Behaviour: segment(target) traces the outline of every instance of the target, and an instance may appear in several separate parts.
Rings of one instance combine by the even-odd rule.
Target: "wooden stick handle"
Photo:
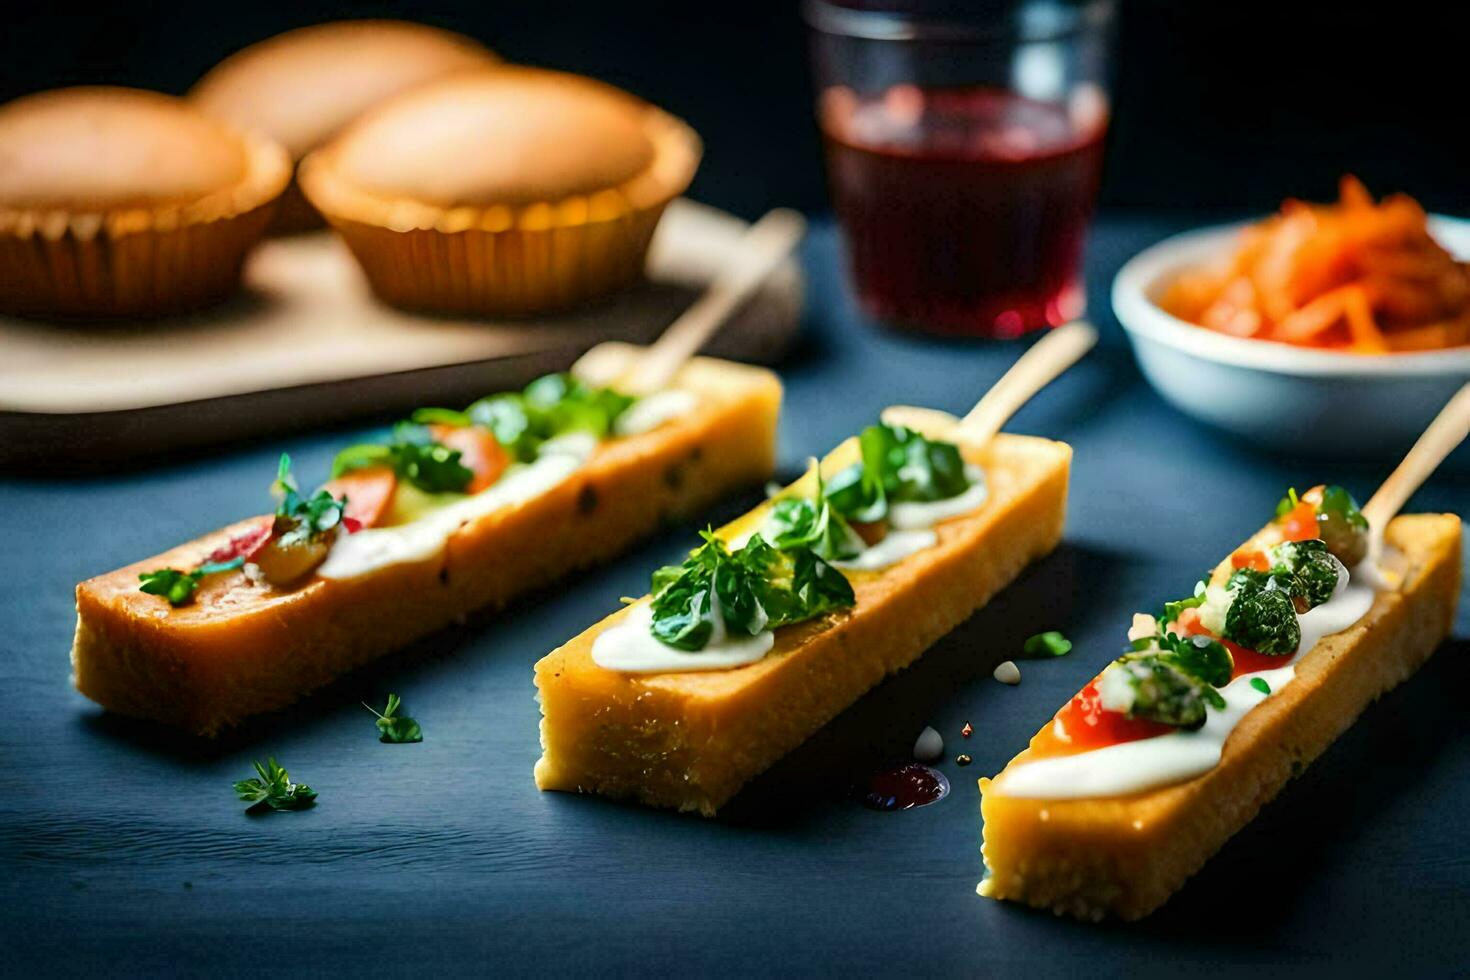
[[[1084,321],[1075,321],[1053,330],[1027,350],[960,422],[958,437],[969,444],[982,445],[990,440],[1022,406],[1054,379],[1075,363],[1097,343],[1098,333],[1092,325]]]
[[[647,394],[664,388],[684,363],[698,351],[769,276],[800,241],[805,231],[806,221],[800,214],[790,209],[773,209],[747,230],[740,243],[737,258],[722,271],[699,298],[670,325],[653,345],[646,350],[619,386],[631,394]]]
[[[1470,435],[1470,384],[1466,384],[1448,402],[1399,464],[1362,509],[1376,537],[1448,455]]]

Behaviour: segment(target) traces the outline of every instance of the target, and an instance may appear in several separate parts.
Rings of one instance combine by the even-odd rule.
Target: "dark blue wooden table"
[[[104,714],[68,684],[74,583],[260,509],[280,450],[290,450],[304,479],[323,475],[333,451],[356,433],[330,432],[241,446],[107,478],[0,482],[0,934],[0,973],[158,974],[185,971],[215,975],[638,972],[1125,974],[1210,966],[1240,973],[1276,965],[1446,973],[1470,964],[1470,605],[1463,601],[1456,635],[1415,679],[1383,700],[1161,911],[1139,925],[1088,926],[981,899],[977,776],[995,773],[1050,713],[1117,651],[1132,612],[1189,589],[1199,571],[1263,522],[1285,486],[1335,480],[1366,496],[1385,469],[1263,457],[1175,415],[1141,380],[1105,304],[1105,289],[1122,260],[1173,228],[1168,223],[1106,220],[1095,233],[1090,266],[1092,310],[1106,337],[1100,350],[1017,416],[1012,430],[1068,439],[1076,449],[1068,532],[1063,546],[907,672],[888,681],[751,786],[715,821],[534,790],[530,770],[539,753],[531,664],[647,585],[647,571],[689,548],[696,523],[675,527],[620,561],[498,616],[443,635],[211,745]],[[857,317],[838,274],[835,235],[822,226],[806,244],[811,313],[803,346],[789,361],[780,453],[786,475],[896,401],[963,410],[1016,357],[1017,347],[932,344],[880,331]],[[904,755],[926,723],[945,734],[953,793],[938,805],[899,814],[867,811],[844,799],[845,787],[883,760]],[[247,818],[229,787],[269,753],[322,794],[314,811]],[[1019,688],[998,685],[989,672],[1032,632],[1061,628],[1077,642],[1071,657],[1024,664]],[[427,733],[420,746],[382,746],[361,700],[380,702],[398,691]],[[1440,475],[1415,500],[1422,509],[1470,509],[1470,476]],[[754,501],[755,493],[708,516],[717,521]]]

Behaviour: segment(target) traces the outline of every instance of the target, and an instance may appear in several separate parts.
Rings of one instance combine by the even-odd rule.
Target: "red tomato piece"
[[[1173,726],[1141,718],[1129,718],[1122,713],[1102,708],[1095,678],[1056,714],[1051,725],[1044,729],[1033,740],[1029,750],[1037,757],[1066,755],[1169,733],[1176,730]]]
[[[494,483],[510,464],[510,455],[490,431],[476,426],[454,426],[438,424],[430,426],[430,431],[436,441],[449,448],[461,452],[460,463],[474,474],[465,492],[473,494],[485,489]]]
[[[1220,637],[1200,624],[1197,609],[1188,609],[1180,616],[1178,623],[1180,630],[1190,634],[1209,636],[1219,641],[1231,653],[1233,661],[1232,679],[1247,674],[1280,667],[1287,658],[1260,653]]]
[[[1231,560],[1233,569],[1249,568],[1264,572],[1270,570],[1270,565],[1263,551],[1256,550],[1245,552],[1239,551],[1233,554]]]
[[[384,466],[374,466],[351,471],[328,482],[324,487],[332,496],[339,498],[346,497],[343,519],[344,528],[350,533],[362,528],[375,526],[389,507],[396,489],[397,477],[391,468]]]
[[[1282,533],[1285,540],[1292,541],[1310,540],[1320,537],[1316,508],[1314,504],[1302,499],[1281,521]]]

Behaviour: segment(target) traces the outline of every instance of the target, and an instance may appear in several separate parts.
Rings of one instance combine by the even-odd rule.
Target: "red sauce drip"
[[[871,97],[838,86],[823,93],[820,113],[835,204],[847,236],[853,280],[864,307],[880,318],[948,333],[1006,338],[1065,322],[1082,311],[1079,263],[1099,177],[1107,108],[1100,103],[1089,113],[1032,100],[995,87],[926,88],[903,83]]]
[[[871,809],[887,811],[905,810],[935,803],[949,793],[950,785],[946,777],[935,768],[916,762],[906,762],[874,773],[866,787],[859,790],[857,795],[860,802]]]

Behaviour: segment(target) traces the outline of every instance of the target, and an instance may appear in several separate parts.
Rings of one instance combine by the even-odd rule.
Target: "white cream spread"
[[[727,669],[759,661],[774,646],[774,634],[767,629],[753,636],[726,634],[721,616],[714,616],[715,632],[706,646],[697,652],[682,651],[662,643],[651,633],[652,613],[649,602],[639,602],[620,623],[600,633],[592,645],[593,662],[606,669],[628,672],[683,672]],[[972,486],[953,498],[925,503],[900,503],[889,506],[891,531],[879,542],[850,559],[830,561],[833,566],[852,571],[876,571],[891,566],[913,554],[936,545],[939,537],[931,528],[935,523],[974,511],[986,501],[985,474],[980,467],[969,465],[965,469]],[[737,551],[747,543],[754,532],[747,532],[731,537],[725,544],[732,552]]]
[[[851,559],[834,559],[828,563],[842,569],[857,571],[876,571],[890,566],[916,553],[935,546],[939,540],[936,532],[928,528],[916,530],[890,530],[880,542],[866,548]]]
[[[534,463],[513,466],[491,487],[433,511],[412,522],[389,527],[365,529],[353,534],[339,535],[317,574],[326,579],[352,579],[390,565],[427,560],[442,552],[450,536],[470,522],[501,509],[534,499],[568,478],[583,465],[598,442],[587,433],[573,433],[544,442]]]
[[[411,522],[388,527],[366,529],[350,535],[340,535],[328,556],[316,573],[326,579],[351,579],[394,564],[423,561],[440,554],[450,536],[466,524],[503,508],[529,501],[556,486],[586,462],[599,444],[592,432],[570,432],[545,441],[538,449],[538,458],[530,464],[513,466],[491,487],[435,510]],[[699,401],[692,392],[668,389],[635,401],[614,423],[614,435],[627,436],[645,433],[693,410]]]
[[[705,647],[697,651],[683,651],[662,643],[652,633],[652,610],[650,601],[641,601],[632,607],[618,624],[600,633],[594,641],[591,653],[593,661],[604,669],[626,672],[685,672],[727,669],[753,663],[763,658],[774,646],[774,633],[768,629],[756,634],[730,634],[725,630],[722,616],[714,615],[714,633]]]
[[[1071,755],[1041,759],[1008,769],[996,780],[997,790],[1013,797],[1041,799],[1074,799],[1123,795],[1191,778],[1211,769],[1219,763],[1225,742],[1234,728],[1251,709],[1295,678],[1295,664],[1315,647],[1321,638],[1350,628],[1369,611],[1375,599],[1375,586],[1384,579],[1381,570],[1366,561],[1341,578],[1332,599],[1298,616],[1302,638],[1296,655],[1281,658],[1282,667],[1241,675],[1219,690],[1227,705],[1223,710],[1208,708],[1205,724],[1196,731],[1181,730],[1149,738],[1116,744]],[[1253,680],[1264,681],[1270,694],[1252,685]]]
[[[953,497],[927,502],[896,502],[889,506],[888,521],[891,528],[899,530],[914,530],[932,527],[942,521],[969,513],[977,509],[986,501],[988,493],[984,471],[974,464],[967,464],[964,470],[971,485],[963,492]]]
[[[668,422],[691,413],[697,407],[698,399],[691,391],[676,389],[670,389],[651,394],[636,401],[617,417],[613,425],[613,433],[618,436],[629,436],[645,433],[658,428]]]

